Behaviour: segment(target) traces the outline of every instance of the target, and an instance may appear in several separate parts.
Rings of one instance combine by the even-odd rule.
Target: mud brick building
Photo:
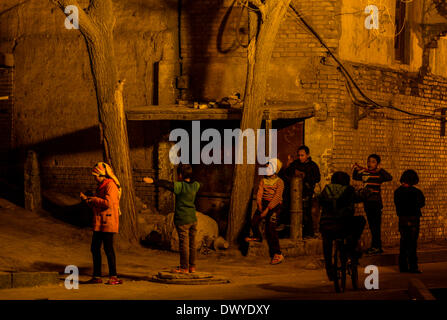
[[[128,111],[128,127],[137,196],[164,212],[169,211],[169,199],[153,188],[140,183],[144,175],[172,178],[172,168],[166,161],[167,137],[171,128],[190,126],[190,119],[202,120],[203,127],[237,127],[239,118],[228,113],[217,115],[210,110],[199,116],[188,116],[187,111],[171,112],[178,98],[196,101],[217,100],[244,90],[247,61],[248,14],[243,1],[221,0],[132,0],[114,1],[117,22],[114,34],[120,77],[125,78],[124,103]],[[421,241],[445,239],[447,232],[447,153],[444,121],[434,118],[418,119],[389,108],[368,110],[356,106],[347,88],[345,77],[337,70],[337,64],[290,9],[278,33],[269,74],[267,100],[287,107],[287,116],[273,118],[273,126],[280,129],[279,156],[284,162],[301,142],[310,146],[313,159],[319,164],[323,177],[317,192],[337,169],[350,172],[354,162],[364,163],[371,152],[382,155],[382,164],[394,177],[393,182],[384,185],[383,241],[388,245],[398,242],[398,229],[392,196],[402,172],[411,167],[420,174],[420,186],[427,198],[421,225]],[[12,90],[10,102],[1,104],[0,110],[8,110],[8,116],[1,115],[2,132],[9,129],[10,139],[1,138],[1,149],[9,148],[16,158],[2,164],[3,172],[20,174],[20,169],[23,151],[34,148],[40,156],[43,188],[74,194],[93,186],[89,173],[90,166],[101,159],[96,101],[87,51],[79,31],[65,29],[63,14],[48,1],[32,1],[22,4],[17,1],[7,0],[0,3],[0,52],[14,55],[14,66],[0,69],[0,90]],[[295,7],[343,63],[363,92],[376,102],[415,113],[438,115],[446,108],[447,70],[445,66],[447,55],[447,21],[429,0],[414,1],[377,0],[379,29],[367,29],[365,8],[371,1],[338,0],[316,1],[293,0]],[[225,212],[231,185],[232,167],[199,166],[196,171],[207,176],[204,189],[199,198],[199,209],[211,215],[216,211]],[[13,82],[5,86],[4,78]],[[86,7],[89,1],[79,1]]]

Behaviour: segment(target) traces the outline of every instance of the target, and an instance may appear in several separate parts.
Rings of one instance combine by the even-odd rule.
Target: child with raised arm
[[[368,156],[367,163],[367,168],[363,168],[356,163],[354,166],[353,175],[353,179],[359,181],[363,181],[363,188],[361,194],[368,222],[372,237],[371,247],[365,252],[369,254],[383,254],[381,238],[381,221],[383,205],[381,194],[381,184],[385,182],[392,181],[392,176],[384,169],[379,167],[381,160],[380,156],[376,154],[372,154]]]
[[[266,222],[265,231],[271,259],[271,264],[275,265],[284,261],[284,257],[281,252],[278,235],[276,230],[278,215],[281,209],[282,197],[284,186],[283,180],[277,176],[282,164],[279,159],[273,158],[268,161],[267,166],[267,177],[263,178],[260,183],[257,194],[257,209],[251,221],[251,228],[253,233],[253,237],[246,237],[246,242],[257,241],[262,242],[262,236],[259,229],[259,225],[264,218]]]
[[[200,187],[200,183],[196,181],[192,181],[192,167],[189,165],[184,165],[180,164],[177,169],[178,181],[172,182],[165,180],[161,180],[155,181],[151,178],[147,177],[142,180],[147,183],[151,183],[167,189],[175,194],[175,203],[174,224],[178,233],[179,241],[180,265],[171,272],[178,273],[194,273],[196,270],[196,250],[195,241],[197,230],[197,221],[195,203],[196,195]]]

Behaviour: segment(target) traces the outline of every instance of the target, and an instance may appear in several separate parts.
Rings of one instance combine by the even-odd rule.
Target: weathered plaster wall
[[[229,1],[215,0],[202,0],[200,1],[183,1],[180,32],[181,36],[181,52],[184,74],[189,76],[189,88],[185,93],[185,98],[197,100],[209,100],[220,99],[238,92],[243,93],[245,84],[246,64],[246,49],[238,45],[235,36],[241,11],[240,7],[231,8]],[[247,37],[242,34],[248,32],[247,25],[246,9],[243,14],[239,28],[244,30],[241,35],[241,42],[247,43]]]
[[[2,51],[13,53],[15,58],[15,129],[14,134],[16,147],[34,148],[40,151],[43,166],[88,167],[102,158],[97,127],[98,121],[96,98],[85,41],[78,30],[67,30],[64,26],[65,15],[48,1],[30,1],[18,6],[14,7],[19,1],[6,0],[0,4],[0,12],[12,8],[2,14],[0,21],[0,47]],[[125,79],[124,100],[125,106],[149,105],[153,103],[153,63],[160,61],[160,68],[164,73],[160,78],[160,102],[172,103],[175,97],[175,73],[178,72],[176,36],[177,32],[177,1],[142,0],[114,1],[117,22],[115,29],[115,51],[120,79]],[[132,159],[136,168],[152,168],[152,149],[144,148],[144,137],[151,135],[142,124],[129,124],[130,137],[132,146]],[[85,7],[89,2],[84,0],[79,3]],[[166,70],[171,73],[168,80],[165,75]]]
[[[445,54],[447,51],[447,38],[446,37],[439,39],[437,42],[438,48],[434,49],[431,50],[430,55],[430,67],[432,72],[443,77],[447,77],[447,55]]]
[[[383,187],[385,207],[383,229],[385,243],[397,243],[398,235],[392,193],[403,170],[411,167],[419,172],[421,179],[420,187],[427,195],[427,205],[423,212],[421,240],[444,239],[447,233],[445,198],[447,190],[445,137],[439,137],[439,120],[396,120],[406,116],[383,109],[361,121],[357,130],[352,128],[351,101],[347,93],[344,79],[313,36],[289,13],[283,22],[275,44],[268,86],[267,99],[304,102],[318,107],[318,117],[305,121],[305,143],[310,146],[312,155],[320,166],[323,176],[320,189],[335,170],[351,171],[353,162],[364,163],[368,154],[375,152],[382,155],[384,167],[390,170],[395,180]],[[63,182],[79,174],[70,167],[88,167],[100,157],[97,134],[87,135],[92,141],[87,151],[78,146],[84,139],[75,139],[69,144],[57,138],[71,133],[76,138],[80,131],[96,125],[97,114],[93,86],[84,42],[78,32],[65,30],[63,26],[64,14],[44,2],[31,1],[27,6],[4,15],[0,21],[0,50],[14,51],[16,58],[16,141],[19,146],[39,144],[49,140],[53,144],[57,143],[68,151],[47,156],[43,163],[54,170],[46,181],[57,181],[59,187],[67,186]],[[410,65],[403,65],[394,63],[392,32],[386,20],[381,22],[384,32],[383,37],[375,37],[364,28],[364,9],[367,1],[315,1],[295,0],[294,4],[330,47],[342,58],[365,93],[383,104],[391,103],[404,109],[433,114],[434,109],[445,105],[446,79],[438,75],[445,75],[445,40],[438,41],[438,48],[430,49],[430,66],[432,73],[423,78],[416,75],[422,64],[422,38],[418,30],[417,9],[410,10],[411,46]],[[246,49],[235,45],[235,31],[240,11],[229,12],[228,1],[217,0],[183,1],[181,24],[181,51],[184,73],[190,76],[190,87],[183,95],[194,99],[218,99],[244,89],[246,66]],[[175,55],[175,47],[158,45],[175,42],[162,40],[175,37],[170,31],[176,23],[177,1],[127,1],[125,7],[120,0],[115,2],[118,8],[116,49],[120,72],[127,82],[124,94],[126,106],[149,104],[152,98],[152,63],[162,57]],[[159,134],[168,132],[168,125],[156,122],[149,127],[143,123],[134,123],[129,127],[138,193],[153,194],[139,182],[142,175],[154,173],[155,162],[153,148]],[[388,21],[393,21],[394,5],[391,0],[382,0],[390,9]],[[0,11],[16,1],[7,1],[0,4]],[[165,79],[166,93],[173,83]],[[413,1],[410,6],[418,6],[421,2]]]
[[[407,5],[407,12],[408,20],[405,25],[410,29],[410,44],[411,50],[409,66],[402,64],[395,60],[394,55],[394,48],[395,34],[402,31],[396,31],[395,22],[395,14],[396,0],[383,0],[373,3],[367,0],[356,1],[344,0],[342,3],[340,19],[341,20],[340,57],[344,60],[381,65],[385,65],[389,67],[398,68],[409,71],[417,71],[421,66],[423,45],[418,41],[417,32],[421,32],[417,24],[421,22],[421,10],[420,3],[412,2]],[[379,12],[379,29],[367,29],[365,26],[365,20],[368,16],[364,11],[366,7],[371,4],[377,5]]]

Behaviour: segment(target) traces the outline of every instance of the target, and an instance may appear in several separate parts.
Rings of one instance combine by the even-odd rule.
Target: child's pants
[[[101,277],[101,268],[102,264],[101,255],[101,248],[103,242],[104,244],[104,250],[106,254],[108,262],[109,272],[110,277],[117,275],[116,270],[116,261],[114,249],[113,244],[113,237],[114,233],[108,232],[100,232],[94,231],[93,234],[91,246],[91,250],[93,257],[93,262],[94,268],[93,277]]]
[[[363,232],[366,221],[363,216],[353,216],[343,221],[330,221],[326,222],[322,221],[320,223],[320,229],[323,239],[323,251],[326,270],[328,274],[332,271],[332,253],[333,241],[339,238],[347,238],[347,253],[351,258],[355,258],[354,256],[356,247]]]
[[[399,231],[401,236],[400,243],[399,266],[401,271],[416,270],[418,269],[417,258],[417,243],[419,232],[420,221],[419,217],[399,217]]]
[[[180,268],[184,269],[188,269],[188,267],[195,267],[196,253],[195,239],[197,232],[197,222],[195,222],[190,224],[177,226],[176,227],[178,233],[179,241],[180,264]]]
[[[372,241],[371,246],[373,248],[380,249],[382,248],[381,235],[381,228],[382,206],[381,202],[372,201],[368,202],[364,202],[364,208],[367,218],[372,237]]]
[[[270,256],[272,257],[276,254],[281,254],[281,252],[278,235],[276,229],[278,216],[280,212],[281,206],[277,205],[276,207],[270,210],[265,217],[266,224],[265,227],[265,233],[269,249]],[[262,240],[262,236],[260,231],[259,226],[262,220],[261,213],[259,210],[256,210],[251,221],[251,228],[253,232],[253,237]],[[265,208],[268,206],[269,202],[263,200],[262,206]]]

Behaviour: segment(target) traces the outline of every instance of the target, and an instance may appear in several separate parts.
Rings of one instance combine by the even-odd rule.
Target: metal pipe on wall
[[[290,186],[290,238],[293,240],[302,240],[303,206],[302,196],[303,184],[303,180],[300,176],[296,176],[291,179]]]

